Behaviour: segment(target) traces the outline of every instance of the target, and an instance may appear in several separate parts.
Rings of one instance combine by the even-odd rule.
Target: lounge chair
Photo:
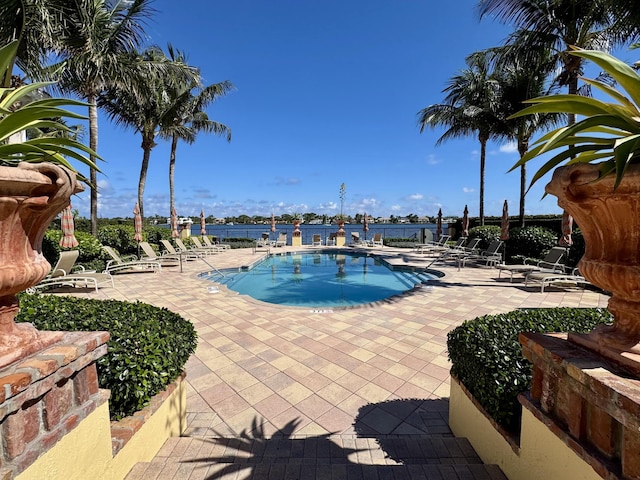
[[[565,273],[565,266],[563,262],[566,257],[567,251],[566,247],[553,247],[545,256],[542,260],[537,261],[533,261],[526,259],[524,264],[520,265],[510,265],[500,264],[495,267],[500,270],[498,278],[500,278],[502,271],[506,271],[510,273],[510,282],[512,282],[514,273],[521,273],[525,275],[534,271],[554,272]]]
[[[457,261],[464,256],[477,255],[479,254],[478,246],[481,242],[481,238],[474,238],[468,243],[466,243],[466,237],[461,237],[455,245],[447,248],[441,249],[439,255],[432,263],[435,263],[439,261]]]
[[[226,244],[216,243],[212,243],[208,236],[204,235],[206,236],[202,236],[202,241],[204,242],[204,246],[207,247],[213,247],[213,246],[217,247],[221,249],[231,249],[230,245]]]
[[[375,233],[372,240],[371,241],[371,245],[374,246],[378,246],[383,247],[384,245],[381,233]]]
[[[322,246],[322,242],[321,235],[319,234],[313,234],[312,239],[312,246]]]
[[[269,237],[269,233],[264,232],[266,233],[262,233],[260,238],[256,240],[255,248],[265,247],[268,248],[272,246],[275,246],[276,241],[271,241]]]
[[[139,244],[144,253],[140,260],[158,261],[162,266],[177,266],[180,264],[180,260],[179,255],[174,255],[166,253],[165,255],[158,255],[152,247],[148,242],[143,241],[139,243]]]
[[[278,239],[275,242],[274,246],[277,247],[282,247],[286,246],[287,242],[287,234],[285,233],[281,233],[278,235]]]
[[[366,246],[366,243],[362,242],[360,238],[359,232],[351,232],[351,241],[350,245],[353,246]]]
[[[196,250],[210,251],[214,253],[219,253],[221,252],[225,249],[221,247],[216,245],[204,245],[200,240],[198,237],[193,236],[191,239],[195,246]]]
[[[478,253],[463,255],[459,256],[458,261],[458,268],[466,266],[466,262],[473,262],[477,264],[482,264],[486,266],[494,266],[502,261],[502,256],[498,253],[503,244],[503,242],[499,240],[492,241],[487,249]]]
[[[134,256],[129,256],[123,257],[113,248],[109,246],[102,246],[103,250],[112,258],[106,263],[105,273],[121,273],[154,272],[161,272],[161,266],[159,262],[155,260],[139,260]]]
[[[160,240],[162,244],[165,249],[165,251],[172,255],[179,256],[177,257],[182,258],[185,260],[194,260],[202,258],[205,254],[186,250],[184,251],[179,251],[167,240]]]
[[[534,271],[527,274],[525,278],[525,287],[528,287],[532,283],[539,283],[541,287],[541,293],[543,293],[545,286],[555,285],[568,286],[576,286],[581,285],[584,287],[590,283],[580,274],[578,269],[576,267],[570,274],[550,271]]]
[[[446,246],[446,242],[450,239],[450,235],[441,235],[438,240],[439,241],[434,242],[430,242],[422,244],[417,244],[413,247],[415,252],[420,253],[428,253],[438,249]]]
[[[176,246],[179,253],[184,252],[198,254],[202,256],[207,255],[211,255],[217,253],[212,250],[202,248],[192,247],[187,247],[184,243],[180,238],[174,238],[174,242]]]
[[[114,285],[112,276],[108,273],[100,273],[85,270],[83,266],[75,264],[79,254],[79,250],[61,251],[60,256],[55,266],[47,276],[36,285],[27,289],[27,293],[34,293],[39,290],[54,286],[93,287],[97,291],[100,285],[108,283],[113,287]]]

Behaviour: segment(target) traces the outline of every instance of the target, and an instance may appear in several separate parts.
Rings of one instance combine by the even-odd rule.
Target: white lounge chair
[[[154,260],[139,260],[134,256],[122,256],[113,248],[109,246],[103,246],[102,248],[112,259],[107,262],[105,270],[105,273],[127,273],[150,272],[161,272],[161,266],[159,262]]]
[[[215,246],[219,248],[224,249],[226,250],[231,248],[231,246],[227,244],[217,243],[212,243],[208,236],[206,235],[201,237],[203,242],[204,242],[204,246],[207,247],[211,247]]]
[[[371,241],[371,245],[374,246],[378,246],[383,247],[384,245],[381,233],[375,233],[372,240]]]
[[[285,233],[281,233],[278,235],[278,239],[275,242],[274,246],[277,247],[282,247],[286,246],[287,242],[287,234]]]
[[[177,257],[186,260],[194,260],[202,258],[205,254],[186,250],[184,251],[179,251],[167,240],[160,240],[162,244],[165,249],[165,251],[172,255],[179,256]]]
[[[512,282],[514,273],[521,273],[525,275],[531,272],[536,271],[565,273],[565,266],[563,262],[566,257],[567,251],[566,247],[553,247],[545,256],[542,260],[537,261],[525,260],[525,264],[519,265],[511,265],[499,264],[495,266],[499,271],[498,279],[500,278],[502,271],[506,271],[510,273],[510,282]]]
[[[198,237],[193,236],[191,239],[195,246],[195,249],[214,253],[219,253],[224,249],[220,247],[215,245],[208,246],[203,244]]]
[[[198,254],[202,256],[207,255],[211,255],[217,253],[212,250],[202,248],[192,247],[187,247],[184,243],[180,238],[174,238],[174,242],[176,246],[179,253],[182,252],[182,253],[186,252],[191,253]]]
[[[503,244],[503,242],[499,240],[492,241],[487,249],[478,253],[464,255],[458,256],[458,268],[466,266],[466,262],[473,262],[477,264],[482,264],[486,266],[494,266],[502,261],[502,256],[498,253]]]
[[[54,286],[62,286],[83,287],[87,288],[92,287],[97,291],[100,285],[109,284],[113,287],[114,285],[112,276],[108,273],[99,273],[92,271],[88,271],[82,266],[75,263],[79,255],[79,250],[61,251],[58,261],[55,266],[47,276],[36,285],[27,289],[28,294]]]
[[[162,266],[177,266],[180,264],[180,260],[179,255],[174,255],[167,253],[165,255],[157,254],[150,244],[147,242],[143,241],[139,243],[139,244],[144,253],[140,260],[158,261]]]
[[[577,286],[582,285],[583,287],[589,284],[589,283],[579,272],[576,267],[570,274],[557,272],[546,271],[535,271],[528,273],[525,279],[525,287],[528,287],[532,283],[539,283],[541,287],[541,293],[543,293],[545,286],[556,285],[565,286]]]
[[[322,246],[322,242],[321,235],[319,234],[313,234],[312,239],[312,246]]]

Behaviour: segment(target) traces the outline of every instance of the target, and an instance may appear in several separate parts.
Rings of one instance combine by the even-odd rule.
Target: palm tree
[[[156,145],[155,139],[162,125],[168,123],[168,119],[175,118],[174,99],[170,99],[169,92],[176,90],[176,85],[187,84],[198,84],[199,78],[198,71],[182,62],[169,60],[159,47],[151,47],[141,53],[130,54],[128,57],[130,85],[125,88],[113,86],[99,97],[98,103],[115,123],[132,128],[141,134],[143,155],[138,187],[138,202],[141,214],[144,219],[144,206],[143,197],[151,151]],[[157,68],[162,64],[166,68]]]
[[[418,114],[418,124],[422,134],[427,127],[435,128],[443,126],[447,128],[445,132],[438,140],[436,145],[451,139],[476,134],[481,145],[480,160],[480,168],[479,217],[480,225],[484,225],[484,184],[486,153],[486,145],[491,136],[505,136],[506,128],[503,120],[500,116],[500,85],[498,80],[490,70],[489,55],[480,51],[467,57],[467,67],[449,81],[447,86],[443,91],[446,95],[444,102],[440,104],[433,104],[421,110]]]
[[[182,140],[190,144],[195,142],[198,132],[211,133],[221,136],[225,135],[228,142],[231,142],[231,130],[225,125],[210,119],[205,111],[208,106],[218,98],[227,94],[234,88],[230,81],[225,81],[207,86],[201,89],[194,95],[192,91],[198,87],[198,82],[194,80],[187,84],[178,84],[168,89],[168,94],[172,108],[165,117],[159,132],[160,137],[171,141],[171,146],[169,166],[170,212],[175,206],[175,198],[174,181],[176,154],[178,141]],[[185,61],[185,56],[169,46],[169,58],[176,63]]]
[[[583,59],[568,54],[569,46],[575,46],[587,49],[607,51],[614,46],[626,42],[620,34],[623,26],[615,17],[608,0],[592,0],[587,2],[582,0],[480,0],[479,5],[480,18],[490,15],[505,23],[514,24],[517,31],[507,40],[508,54],[513,59],[520,58],[529,63],[530,55],[537,56],[540,50],[552,49],[556,64],[560,65],[560,72],[556,79],[558,85],[568,87],[568,94],[579,94],[578,81],[583,69]],[[569,113],[568,120],[569,125],[575,123],[575,116]]]
[[[127,74],[128,68],[122,56],[142,43],[145,38],[143,28],[144,22],[153,11],[150,6],[153,0],[131,0],[126,2],[111,0],[6,0],[0,8],[0,39],[18,35],[21,40],[18,56],[18,64],[31,78],[44,79],[49,72],[62,68],[58,76],[58,89],[64,92],[73,92],[88,103],[89,129],[89,146],[94,151],[98,152],[98,119],[96,101],[98,95],[113,85],[126,86],[129,78]],[[91,167],[89,181],[92,186],[90,196],[91,233],[97,235],[97,170]],[[45,61],[53,53],[58,63],[46,66]]]

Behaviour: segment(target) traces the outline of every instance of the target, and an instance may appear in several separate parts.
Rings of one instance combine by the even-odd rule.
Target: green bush
[[[103,271],[105,267],[105,261],[103,257],[102,244],[94,237],[88,233],[77,230],[74,234],[79,244],[77,248],[79,252],[77,263],[83,266],[88,270]],[[49,263],[54,266],[58,260],[62,249],[59,244],[62,234],[62,230],[50,229],[45,232],[42,244],[42,248],[43,254]]]
[[[32,322],[38,329],[58,331],[110,331],[107,354],[97,361],[100,388],[111,389],[110,416],[113,421],[138,411],[146,405],[151,397],[160,392],[182,372],[189,357],[196,349],[197,335],[191,322],[166,309],[138,302],[134,303],[111,300],[107,301],[61,296],[50,296],[21,294],[20,299],[20,310],[16,322]]]
[[[116,249],[120,254],[125,255],[137,254],[138,245],[134,238],[135,231],[133,225],[106,225],[98,229],[98,240],[104,245],[110,246]]]
[[[151,244],[159,245],[161,240],[171,240],[171,229],[165,227],[153,226],[145,226],[143,229],[143,239],[144,239]]]
[[[517,399],[518,394],[529,389],[532,375],[532,368],[528,361],[523,357],[517,335],[522,332],[588,332],[597,324],[611,322],[611,315],[606,309],[553,308],[551,309],[531,309],[517,310],[504,314],[483,316],[467,321],[449,333],[447,342],[449,359],[452,363],[451,373],[458,378],[495,421],[509,431],[519,432],[521,416],[521,407]]]
[[[509,239],[506,243],[506,250],[508,263],[512,263],[512,257],[522,256],[528,258],[542,259],[551,248],[557,246],[558,236],[556,233],[544,227],[532,226],[528,226],[521,228],[513,228],[509,233]]]
[[[496,226],[485,226],[472,227],[469,231],[468,241],[469,241],[475,238],[480,238],[481,240],[478,246],[479,249],[482,250],[486,249],[492,241],[499,240],[501,231],[500,227]]]

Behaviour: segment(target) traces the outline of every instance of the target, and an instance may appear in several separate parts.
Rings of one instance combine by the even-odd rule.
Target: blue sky
[[[330,215],[340,213],[339,185],[346,183],[345,213],[352,215],[364,211],[376,217],[437,214],[439,207],[445,216],[461,216],[466,203],[472,215],[478,215],[479,144],[475,138],[455,140],[436,146],[441,130],[419,133],[416,113],[427,105],[441,102],[446,81],[464,67],[464,58],[474,51],[501,44],[509,29],[489,19],[479,22],[475,0],[437,2],[426,0],[383,1],[237,0],[222,2],[215,0],[155,0],[156,13],[146,26],[150,42],[166,48],[167,43],[186,53],[189,63],[200,68],[206,84],[229,80],[236,89],[209,107],[209,116],[233,129],[232,142],[203,133],[193,145],[178,144],[176,168],[176,207],[179,216],[197,216],[201,209],[215,217],[311,212]],[[99,119],[99,153],[106,161],[101,163],[99,217],[132,216],[142,155],[140,135],[113,125],[101,111]],[[518,213],[519,173],[506,173],[518,157],[511,145],[492,143],[488,146],[485,195],[485,215],[501,215],[504,199],[508,199],[512,216]],[[160,140],[152,152],[144,198],[145,215],[169,215],[168,143]],[[554,196],[541,199],[545,178],[527,194],[527,213],[561,213]],[[89,193],[85,192],[71,201],[85,218],[89,212]]]

